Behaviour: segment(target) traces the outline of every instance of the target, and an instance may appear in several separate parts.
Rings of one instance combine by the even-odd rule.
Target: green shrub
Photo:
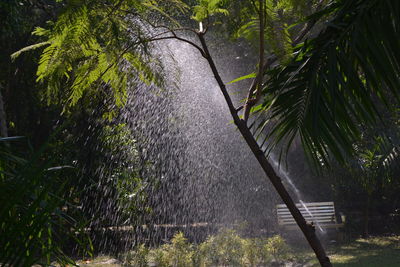
[[[244,257],[242,263],[243,261],[243,266],[260,266],[260,264],[262,264],[264,259],[263,254],[263,246],[265,245],[265,241],[261,239],[255,238],[251,239],[244,239],[243,242],[243,247]]]
[[[161,247],[150,250],[148,255],[147,258],[148,263],[152,265],[151,266],[163,267],[167,267],[169,266],[168,263],[167,253],[165,251],[163,246]]]
[[[148,262],[158,267],[188,267],[193,266],[193,260],[194,250],[192,244],[188,243],[182,232],[178,232],[172,239],[170,244],[165,244],[158,248],[154,249],[149,252],[148,258]]]
[[[278,235],[272,237],[267,239],[255,238],[252,239],[240,237],[235,230],[225,229],[216,235],[210,236],[202,243],[197,246],[190,244],[181,232],[177,233],[171,240],[171,242],[150,250],[143,245],[139,246],[137,250],[129,255],[126,260],[128,265],[142,267],[147,266],[168,267],[209,267],[213,266],[246,267],[269,266],[273,260],[277,263],[281,263],[289,258],[290,254],[290,250],[284,239]]]
[[[193,250],[192,245],[188,243],[182,232],[179,232],[172,238],[171,243],[172,244],[164,245],[167,253],[167,258],[168,256],[170,266],[175,267],[188,267],[192,265]]]
[[[228,229],[224,229],[217,235],[208,237],[206,241],[200,244],[199,248],[202,260],[201,261],[201,266],[223,265],[236,266],[241,266],[243,259],[244,255],[243,246],[243,239],[233,230]]]
[[[276,262],[280,262],[284,261],[288,259],[290,255],[290,249],[289,247],[283,238],[279,235],[276,235],[268,239],[264,247],[265,256],[264,257],[265,261],[271,260],[271,255]]]
[[[124,262],[129,266],[143,267],[147,267],[148,266],[148,262],[147,260],[149,252],[149,249],[143,244],[141,244],[137,249],[132,252],[127,253],[124,258]]]

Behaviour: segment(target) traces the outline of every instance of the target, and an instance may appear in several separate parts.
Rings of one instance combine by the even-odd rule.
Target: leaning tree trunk
[[[221,78],[210,54],[204,38],[204,32],[198,32],[197,34],[201,43],[203,51],[202,55],[207,60],[210,67],[229,108],[230,112],[237,127],[264,171],[287,207],[309,243],[319,261],[321,266],[328,267],[332,266],[330,261],[326,254],[322,245],[316,234],[314,226],[307,223],[284,186],[280,177],[278,176],[259,146],[247,125],[245,121],[239,118],[238,112],[234,106],[226,88]]]

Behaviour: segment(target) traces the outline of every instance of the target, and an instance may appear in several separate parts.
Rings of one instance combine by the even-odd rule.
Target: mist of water
[[[166,89],[153,88],[146,86],[133,88],[126,111],[125,117],[137,137],[137,142],[143,157],[153,165],[155,172],[151,174],[160,181],[158,189],[151,197],[153,215],[148,217],[147,224],[162,224],[185,225],[207,223],[218,227],[230,227],[245,222],[256,230],[272,231],[275,226],[274,208],[276,196],[265,178],[265,175],[233,124],[227,107],[207,63],[196,50],[184,43],[177,41],[165,41],[159,45],[168,76]],[[221,48],[221,43],[216,43],[214,49],[217,63],[222,71],[223,78],[227,82],[248,71],[242,60],[244,52],[232,49],[226,44]],[[227,56],[219,52],[227,50],[232,53]],[[237,94],[237,101],[241,100],[242,96]]]
[[[112,155],[113,161],[124,160],[128,157],[136,157],[142,167],[139,171],[146,199],[145,203],[151,212],[143,210],[134,219],[138,221],[121,220],[114,203],[109,189],[116,185],[112,175],[105,175],[100,168],[97,175],[103,177],[95,190],[100,191],[103,198],[94,206],[89,208],[103,212],[112,225],[130,230],[118,236],[100,235],[102,248],[118,248],[113,242],[116,238],[126,240],[126,246],[135,246],[133,240],[155,244],[170,238],[172,233],[178,229],[186,232],[189,238],[195,241],[203,239],[208,234],[221,227],[234,227],[243,223],[247,223],[247,234],[273,233],[277,228],[275,207],[278,202],[278,198],[253,155],[232,122],[227,106],[207,63],[193,47],[179,41],[169,40],[158,44],[155,50],[158,54],[167,77],[163,88],[145,85],[137,81],[132,81],[127,105],[120,120],[128,125],[134,135],[135,147],[127,147],[120,155]],[[225,83],[251,71],[253,60],[245,48],[234,46],[220,40],[212,40],[212,51]],[[271,159],[277,169],[291,187],[299,201],[303,204],[301,194],[286,171],[279,169],[275,159]],[[247,84],[238,84],[233,87],[243,86],[245,90],[229,91],[238,105],[246,92]],[[140,192],[133,192],[128,194],[132,201],[142,205],[136,198]],[[202,230],[189,228],[194,225],[209,225]],[[165,225],[176,225],[168,230]]]
[[[304,201],[304,199],[300,191],[295,184],[291,178],[288,172],[283,166],[279,164],[278,160],[272,155],[271,154],[270,159],[270,160],[273,164],[275,168],[275,170],[284,180],[290,187],[291,191],[294,192],[295,198],[304,210],[306,214],[310,216],[310,219],[314,217],[312,213],[306,205]],[[326,232],[317,221],[314,221],[315,225],[319,231],[320,233],[325,234]]]

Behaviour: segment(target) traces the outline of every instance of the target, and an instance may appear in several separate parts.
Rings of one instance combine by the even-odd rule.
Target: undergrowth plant
[[[245,238],[240,236],[235,230],[229,229],[223,229],[218,234],[209,236],[205,241],[197,245],[189,243],[182,232],[176,233],[169,243],[156,248],[148,249],[142,244],[134,251],[129,253],[125,260],[126,266],[140,266],[175,267],[201,267],[222,266],[243,267],[270,266],[273,262],[277,264],[281,264],[290,259],[290,250],[284,239],[278,235],[268,238]]]
[[[68,255],[68,247],[75,243],[86,254],[91,255],[92,246],[88,237],[84,232],[85,222],[79,214],[79,211],[71,198],[72,190],[69,186],[70,179],[73,175],[73,168],[68,166],[54,166],[52,161],[47,159],[44,153],[44,147],[38,151],[32,151],[19,137],[11,137],[7,138],[0,138],[0,266],[31,266],[36,264],[47,266],[56,261],[63,266],[75,263]]]
[[[265,249],[265,255],[272,256],[275,261],[278,262],[284,261],[288,259],[290,255],[290,248],[282,237],[278,235],[276,235],[270,238],[269,238],[263,248]]]
[[[204,243],[200,244],[199,249],[202,256],[201,266],[219,265],[240,266],[241,263],[244,256],[243,244],[244,240],[234,230],[228,229],[224,229],[217,235],[208,237]]]
[[[136,250],[131,252],[127,253],[123,259],[128,266],[132,264],[134,264],[134,266],[140,267],[144,267],[148,266],[147,262],[147,258],[149,253],[149,249],[143,244],[141,244]]]

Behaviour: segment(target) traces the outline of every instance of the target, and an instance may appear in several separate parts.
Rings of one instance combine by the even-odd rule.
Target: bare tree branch
[[[157,37],[157,38],[148,39],[147,42],[159,41],[160,40],[174,39],[179,40],[183,42],[187,43],[191,45],[199,51],[203,57],[207,57],[206,56],[204,52],[201,47],[198,46],[198,45],[191,41],[184,38],[180,37],[175,34],[175,32],[171,31],[172,36]]]

